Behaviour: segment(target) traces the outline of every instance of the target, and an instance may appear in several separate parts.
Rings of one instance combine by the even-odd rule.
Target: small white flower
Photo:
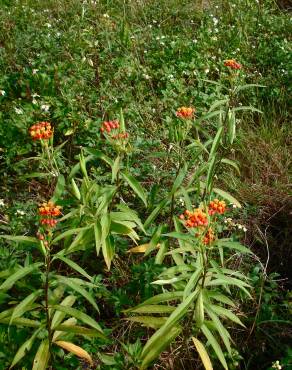
[[[240,229],[240,230],[244,227],[240,224],[237,225],[238,229]]]
[[[164,42],[160,42],[160,45],[165,46],[165,43]]]
[[[0,90],[0,95],[5,96],[6,94],[5,90]]]
[[[14,108],[17,115],[18,113],[19,115],[23,114],[23,110],[20,108],[15,108],[17,107]]]
[[[158,36],[157,35],[156,40],[160,40],[160,37]]]
[[[165,39],[166,37],[163,35],[162,34],[161,39]]]
[[[233,204],[232,205],[232,206],[235,210],[237,207],[237,205]]]
[[[146,50],[144,50],[145,55],[148,51]]]
[[[155,24],[158,22],[155,20],[151,21]]]
[[[32,104],[37,105],[37,100],[34,98],[33,97]]]
[[[17,210],[16,213],[17,214],[21,216],[25,215],[25,212],[21,210]]]
[[[4,199],[0,199],[0,207],[4,207],[5,206]]]
[[[33,98],[39,97],[41,96],[36,93],[34,93],[31,95]]]
[[[60,31],[59,33],[58,31],[56,34],[57,37],[60,37],[61,35]]]
[[[203,71],[207,74],[208,74],[210,70],[208,69],[210,68],[207,68]]]
[[[38,74],[36,73],[40,70],[36,69],[33,69],[32,72],[33,75]]]
[[[143,77],[147,80],[149,80],[151,77],[147,74],[143,74]]]
[[[46,104],[42,104],[41,106],[41,110],[45,112],[49,112],[50,106],[51,105]]]
[[[109,18],[109,16],[106,12],[105,14],[103,14],[104,19],[105,18]]]
[[[243,231],[246,232],[247,232],[247,228],[245,227],[243,227]]]
[[[46,23],[46,25],[49,29],[50,28],[53,26],[49,23]]]
[[[214,19],[212,19],[215,26],[218,24],[219,20],[215,17],[212,18]]]
[[[191,40],[194,42],[192,43],[197,43],[199,41],[196,39]]]

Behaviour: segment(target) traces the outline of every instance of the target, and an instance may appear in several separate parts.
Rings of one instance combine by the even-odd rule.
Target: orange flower
[[[53,202],[49,201],[44,203],[39,208],[39,213],[41,217],[40,222],[42,225],[46,225],[49,227],[55,227],[57,223],[57,222],[58,221],[53,218],[61,215],[61,208],[60,206],[56,206]]]
[[[110,133],[112,129],[116,129],[119,128],[119,122],[116,120],[112,121],[105,121],[102,123],[101,132],[107,131],[106,132]]]
[[[208,225],[208,221],[206,213],[204,213],[202,209],[198,208],[193,211],[193,212],[186,210],[184,215],[181,215],[180,218],[182,219],[186,219],[185,224],[186,227],[197,227],[206,226]]]
[[[241,64],[240,64],[233,59],[228,59],[230,60],[225,60],[224,62],[224,66],[229,67],[232,69],[233,69],[237,70],[242,68]]]
[[[33,140],[47,140],[51,138],[53,134],[53,130],[50,123],[48,122],[40,122],[30,127],[29,130],[30,136],[31,136]]]
[[[194,115],[195,111],[195,108],[189,107],[183,107],[185,106],[178,108],[178,110],[176,112],[176,116],[180,118],[187,119],[192,119]]]
[[[219,201],[218,199],[214,199],[214,200],[210,202],[208,207],[209,209],[208,211],[209,215],[213,215],[217,213],[219,214],[223,214],[226,210],[226,203],[223,201]]]
[[[117,132],[116,129],[117,129],[121,126],[119,126],[119,122],[116,120],[112,121],[107,121],[103,122],[101,129],[100,129],[102,133],[106,132],[110,137],[111,138],[115,140],[122,139],[126,139],[130,136],[129,135],[127,132],[114,134],[115,131],[115,133]]]
[[[203,241],[205,245],[207,245],[211,243],[211,242],[215,240],[215,235],[213,230],[211,229],[213,228],[208,228],[208,229],[204,237]]]

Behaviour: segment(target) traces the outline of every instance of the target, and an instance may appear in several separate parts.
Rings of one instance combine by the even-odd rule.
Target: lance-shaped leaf
[[[58,281],[60,281],[60,283],[68,286],[68,287],[82,295],[99,313],[99,311],[98,307],[94,299],[90,294],[90,293],[85,290],[82,286],[82,285],[77,283],[75,279],[73,281],[73,279],[62,276],[57,276]]]
[[[210,318],[212,319],[214,326],[218,332],[224,343],[229,354],[231,354],[230,338],[230,334],[229,333],[222,324],[218,317],[212,310],[208,304],[205,309]]]
[[[115,247],[113,237],[109,235],[102,243],[102,250],[103,256],[107,266],[108,270],[110,270],[112,260],[114,256],[115,252]]]
[[[30,338],[23,343],[18,350],[14,357],[12,362],[10,366],[10,369],[16,365],[31,349],[35,339],[40,330],[41,329],[37,329]]]
[[[58,254],[53,258],[55,259],[59,259],[65,263],[73,269],[85,277],[90,281],[92,281],[92,277],[81,267],[75,262],[68,258],[61,255],[62,254]]]
[[[221,189],[217,188],[213,188],[213,192],[219,195],[223,198],[231,203],[236,205],[239,208],[241,208],[241,205],[236,198],[235,198],[230,194],[228,192],[224,191]]]
[[[53,308],[55,309],[63,312],[78,319],[84,323],[95,329],[102,334],[103,334],[103,332],[101,328],[97,322],[91,317],[84,313],[78,310],[71,307],[69,307],[58,305],[54,305]]]
[[[48,362],[50,357],[49,348],[49,341],[50,340],[46,339],[41,342],[41,343],[35,356],[33,363],[33,369],[31,370],[46,370]]]
[[[143,316],[134,316],[132,317],[126,318],[125,320],[138,323],[142,325],[142,326],[149,327],[155,329],[157,329],[164,325],[168,317],[161,317]]]
[[[56,341],[55,344],[68,351],[88,361],[91,366],[93,366],[93,361],[91,357],[88,353],[88,352],[83,349],[80,347],[72,343],[64,341]]]
[[[205,370],[213,370],[212,364],[208,354],[203,343],[196,338],[194,337],[192,337],[192,339],[197,350],[199,354],[203,364],[205,368]]]
[[[21,317],[23,314],[32,308],[32,303],[35,301],[42,291],[41,290],[37,290],[29,295],[24,299],[16,306],[15,306],[12,314],[10,320],[10,325],[12,324],[14,319],[17,318]]]
[[[65,312],[58,310],[56,310],[52,319],[51,326],[51,327],[53,330],[61,323],[64,318],[66,314]],[[63,306],[68,307],[72,307],[74,304],[76,300],[76,297],[72,295],[66,296],[63,300],[60,305]]]
[[[1,284],[0,289],[1,290],[8,290],[20,279],[24,277],[40,267],[41,265],[42,267],[43,263],[34,263],[36,264],[32,264],[25,267],[22,267],[7,279]]]
[[[157,358],[164,349],[181,333],[182,328],[178,326],[179,327],[175,326],[171,328],[170,329],[158,342],[157,342],[155,346],[152,346],[146,353],[145,351],[144,357],[142,354],[142,358],[143,360],[140,369],[142,370],[147,369],[150,363]]]
[[[223,353],[221,348],[219,344],[211,332],[207,327],[207,326],[203,324],[201,328],[202,331],[205,336],[214,350],[217,356],[224,368],[224,369],[228,370],[228,367]]]
[[[143,349],[141,356],[144,359],[148,358],[148,353],[154,353],[158,355],[160,352],[155,351],[155,348],[160,348],[162,343],[168,343],[168,339],[172,330],[174,330],[175,326],[180,319],[187,313],[188,309],[193,302],[196,297],[198,293],[198,289],[196,291],[189,295],[189,297],[179,305],[177,307],[175,310],[169,317],[164,325],[152,335],[152,337],[148,340]],[[151,362],[153,358],[151,357]]]
[[[66,185],[65,179],[63,175],[59,174],[57,182],[53,196],[51,199],[51,201],[55,203],[56,202],[60,199],[63,194],[63,193],[65,189],[65,185]]]
[[[147,207],[147,201],[145,193],[143,188],[139,182],[129,173],[122,171],[121,174],[124,179],[129,185],[136,194],[142,200],[146,207]]]

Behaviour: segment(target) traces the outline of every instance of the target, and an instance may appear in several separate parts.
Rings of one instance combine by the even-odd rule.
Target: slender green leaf
[[[114,183],[117,177],[118,172],[120,168],[120,156],[118,155],[115,160],[112,167],[112,183]]]
[[[147,229],[151,224],[157,217],[162,209],[169,203],[169,199],[163,199],[154,209],[151,213],[147,218],[144,224],[145,229]]]
[[[60,305],[54,305],[53,308],[55,309],[63,312],[78,319],[84,323],[95,329],[102,334],[103,334],[103,332],[101,328],[97,322],[91,317],[84,313],[78,310],[71,307],[64,306]]]
[[[63,284],[68,286],[68,287],[82,295],[99,313],[99,311],[98,307],[94,299],[91,294],[84,289],[80,284],[76,283],[76,280],[62,276],[57,276],[58,281]]]
[[[24,313],[31,309],[31,306],[34,301],[35,301],[42,291],[43,290],[37,290],[29,295],[24,299],[16,306],[15,306],[12,314],[10,320],[10,325],[12,324],[14,319],[21,317]]]
[[[52,319],[51,326],[52,330],[56,329],[56,325],[57,326],[61,323],[64,318],[66,314],[65,312],[58,310],[56,310]],[[68,295],[70,296],[65,297],[61,303],[59,304],[62,306],[68,307],[72,307],[74,304],[76,300],[76,297],[72,295]]]
[[[134,317],[130,317],[126,318],[127,321],[136,322],[142,324],[142,326],[151,327],[149,328],[157,329],[159,328],[166,322],[167,318],[168,317],[161,317],[143,316],[132,316]]]
[[[40,330],[41,329],[37,329],[28,340],[25,341],[19,348],[17,352],[14,357],[10,366],[10,369],[16,365],[31,349],[35,339],[38,334]]]
[[[214,193],[215,193],[219,195],[223,198],[231,203],[236,205],[239,208],[241,208],[241,204],[231,195],[227,192],[222,190],[222,189],[217,188],[213,188]]]
[[[122,171],[121,172],[122,176],[136,194],[142,200],[146,207],[147,207],[147,201],[146,196],[144,190],[139,182],[129,173]]]
[[[224,355],[220,346],[217,341],[213,335],[207,327],[207,326],[203,324],[201,328],[202,331],[209,342],[210,344],[213,348],[217,356],[224,368],[224,369],[228,370],[228,368]]]
[[[65,185],[66,185],[65,179],[63,175],[59,174],[57,182],[54,193],[51,199],[51,201],[55,203],[59,200],[60,200],[62,196],[65,189]]]
[[[22,267],[17,271],[13,274],[1,284],[0,289],[1,290],[8,290],[20,279],[21,279],[32,272],[37,269],[44,264],[42,263],[34,263],[36,264],[32,264],[25,267]]]
[[[41,343],[36,354],[33,362],[33,366],[32,370],[46,370],[48,362],[50,357],[49,348],[49,341],[48,339],[44,339]]]
[[[144,357],[142,354],[142,358],[143,360],[140,369],[142,370],[147,369],[148,365],[159,356],[160,353],[177,337],[180,333],[182,329],[181,327],[172,327],[156,344],[156,345],[151,347],[146,353],[145,351]],[[144,346],[143,353],[146,346],[148,342],[147,342],[145,347]]]
[[[76,271],[85,277],[90,281],[92,281],[92,277],[81,267],[76,263],[70,259],[66,257],[59,254],[58,254],[53,258],[59,259],[65,263],[69,266],[74,270]]]

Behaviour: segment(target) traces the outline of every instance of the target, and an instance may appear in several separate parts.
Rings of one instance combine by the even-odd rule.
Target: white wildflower
[[[0,199],[0,207],[4,207],[5,206],[4,199]]]
[[[246,232],[247,232],[247,228],[245,227],[243,227],[243,231]]]
[[[16,213],[17,215],[24,216],[25,214],[25,212],[21,210],[17,210]]]
[[[5,90],[0,90],[0,95],[5,96],[6,94]]]
[[[46,23],[46,25],[49,29],[50,28],[53,26],[49,23]]]
[[[218,24],[219,20],[215,17],[212,18],[214,19],[212,19],[215,26]]]
[[[32,72],[33,75],[36,75],[39,70],[37,69],[33,69]]]
[[[15,109],[16,114],[20,114],[19,115],[23,114],[23,110],[20,108],[15,107],[14,109]]]
[[[45,112],[49,112],[50,106],[51,105],[46,104],[42,104],[41,106],[41,110]]]
[[[207,74],[208,74],[210,70],[208,69],[210,68],[207,68],[203,71]]]
[[[109,18],[109,16],[106,12],[105,14],[103,14],[104,19],[105,18]]]

